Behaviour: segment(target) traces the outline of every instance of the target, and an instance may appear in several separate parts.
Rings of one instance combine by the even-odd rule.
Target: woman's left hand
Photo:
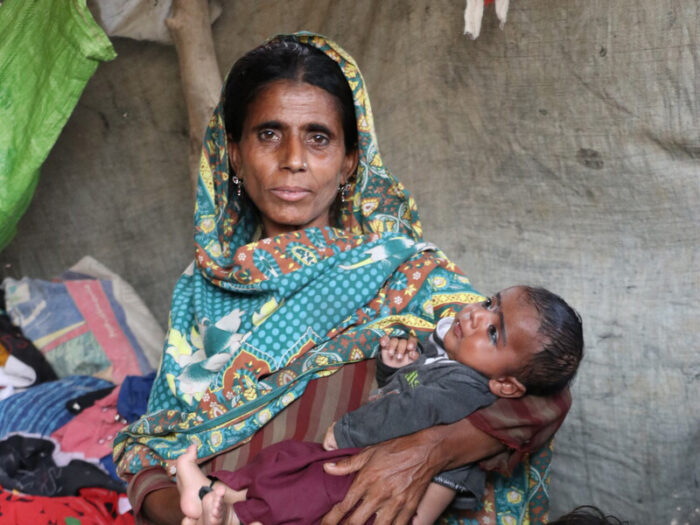
[[[405,524],[410,522],[421,499],[433,476],[442,469],[444,461],[439,461],[435,453],[436,443],[423,434],[433,429],[429,429],[418,433],[371,446],[354,456],[340,461],[335,464],[325,464],[324,468],[328,474],[343,475],[359,471],[343,501],[335,505],[322,521],[322,525],[333,525],[339,523],[348,512],[361,500],[361,502],[344,523],[351,525],[362,525],[376,512],[375,525]]]

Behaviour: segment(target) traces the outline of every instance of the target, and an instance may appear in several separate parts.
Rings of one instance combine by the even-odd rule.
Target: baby
[[[318,444],[286,441],[264,449],[249,465],[233,473],[217,472],[215,478],[207,478],[197,466],[194,444],[177,461],[177,482],[180,490],[182,511],[187,517],[183,523],[210,525],[248,523],[316,523],[341,499],[352,481],[352,475],[339,484],[338,477],[324,474],[321,464],[342,458],[328,454],[353,453],[339,448],[367,446],[436,425],[456,422],[501,397],[517,398],[526,394],[550,395],[567,386],[575,374],[583,353],[583,339],[580,318],[561,298],[544,289],[516,286],[502,291],[484,302],[466,305],[457,316],[442,319],[425,344],[416,346],[415,340],[383,338],[377,364],[377,378],[380,388],[365,405],[345,415],[328,429],[321,450]],[[480,499],[485,483],[485,474],[472,464],[437,474],[419,503],[413,524],[432,524],[450,504],[463,508],[470,508]]]

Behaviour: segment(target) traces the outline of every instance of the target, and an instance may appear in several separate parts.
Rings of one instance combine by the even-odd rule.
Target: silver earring
[[[351,188],[351,186],[349,182],[344,184],[339,185],[339,191],[338,189],[341,198],[341,202],[346,202]]]
[[[242,179],[239,179],[237,175],[234,174],[231,179],[232,185],[233,183],[236,187],[236,194],[239,198],[241,194],[242,184]]]

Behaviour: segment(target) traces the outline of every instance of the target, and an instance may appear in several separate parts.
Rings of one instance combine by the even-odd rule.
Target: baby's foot
[[[192,444],[188,448],[184,454],[177,458],[176,463],[176,479],[177,485],[180,495],[180,506],[183,513],[186,517],[197,520],[202,514],[202,503],[199,497],[199,493],[201,486],[210,486],[210,481],[199,468],[196,461],[197,458],[196,445]]]
[[[217,484],[212,491],[205,495],[202,501],[202,517],[201,521],[202,525],[241,525],[231,505],[226,503],[224,499],[225,489],[222,485]]]

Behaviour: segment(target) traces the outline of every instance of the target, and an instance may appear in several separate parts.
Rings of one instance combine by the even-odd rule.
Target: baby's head
[[[612,515],[607,515],[602,511],[596,507],[589,505],[584,505],[576,508],[569,513],[548,524],[553,525],[626,525],[628,522],[623,522],[618,518]]]
[[[560,297],[544,289],[525,286],[516,286],[501,291],[483,302],[466,305],[458,314],[453,324],[443,338],[444,347],[449,357],[473,368],[488,377],[491,391],[500,397],[520,397],[526,393],[543,396],[553,394],[567,386],[575,374],[583,354],[583,338],[581,320],[577,313]]]

